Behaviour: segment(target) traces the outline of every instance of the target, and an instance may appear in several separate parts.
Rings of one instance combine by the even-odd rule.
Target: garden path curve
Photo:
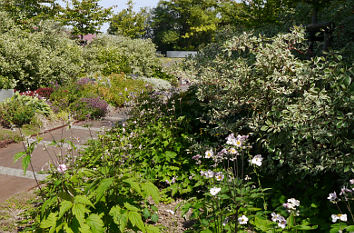
[[[121,111],[100,120],[92,120],[76,122],[70,128],[66,125],[44,132],[39,136],[43,139],[36,147],[32,155],[33,171],[30,166],[25,175],[23,171],[21,159],[15,163],[14,160],[14,156],[16,153],[24,151],[24,142],[9,144],[4,148],[0,148],[0,202],[5,201],[16,193],[27,192],[36,187],[35,177],[39,180],[43,180],[46,176],[45,171],[48,170],[50,164],[59,165],[59,162],[56,155],[64,154],[69,149],[70,145],[65,143],[59,143],[61,147],[50,145],[53,140],[59,141],[63,139],[70,140],[74,143],[77,148],[83,148],[89,139],[93,139],[97,137],[97,135],[112,128],[117,123],[125,121],[128,117],[125,111]],[[32,137],[33,141],[36,137]]]

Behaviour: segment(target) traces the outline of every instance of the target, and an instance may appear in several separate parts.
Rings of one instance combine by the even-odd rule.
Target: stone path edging
[[[6,167],[0,166],[0,175],[4,175],[18,177],[22,178],[35,179],[34,175],[35,175],[37,180],[40,181],[45,179],[48,175],[49,174],[42,174],[34,173],[31,171],[26,171],[25,175],[24,172],[22,169],[18,169]]]

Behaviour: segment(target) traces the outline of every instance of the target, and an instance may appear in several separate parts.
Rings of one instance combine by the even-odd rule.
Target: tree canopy
[[[97,33],[104,22],[108,21],[108,18],[111,14],[112,8],[104,8],[98,4],[99,0],[70,0],[72,2],[66,1],[66,6],[63,10],[60,19],[65,25],[72,26],[72,33],[75,35],[80,35],[82,40],[84,34]]]
[[[132,0],[127,1],[127,8],[123,10],[117,14],[112,17],[108,31],[109,34],[119,35],[123,35],[132,38],[140,38],[145,37],[146,33],[148,14],[146,8],[141,9],[138,13],[133,10],[134,5]]]
[[[15,20],[15,22],[22,25],[22,26],[40,21],[40,20],[53,18],[57,15],[60,10],[60,6],[56,0],[0,0],[0,10],[7,12],[10,17]]]
[[[152,12],[152,21],[151,25],[154,32],[153,40],[158,46],[160,50],[177,49],[182,49],[193,50],[204,44],[208,43],[213,40],[213,35],[217,29],[217,26],[219,21],[216,9],[217,4],[216,0],[172,0],[170,1],[160,1],[157,7]]]

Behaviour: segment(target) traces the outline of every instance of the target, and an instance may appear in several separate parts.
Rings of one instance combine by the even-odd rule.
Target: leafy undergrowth
[[[12,197],[4,202],[0,202],[0,232],[4,233],[17,232],[22,230],[26,225],[30,224],[32,220],[25,214],[31,212],[35,207],[34,202],[36,199],[36,195],[32,192],[26,192],[17,194]]]

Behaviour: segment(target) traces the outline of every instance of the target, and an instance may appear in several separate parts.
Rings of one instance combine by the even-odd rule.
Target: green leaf
[[[50,227],[55,228],[57,219],[57,214],[58,214],[57,212],[51,213],[49,215],[45,220],[41,221],[40,226],[40,228],[48,228]]]
[[[64,223],[64,231],[67,233],[74,233],[74,232],[70,226],[66,223]]]
[[[70,209],[71,209],[73,205],[72,202],[64,200],[64,201],[61,202],[60,205],[59,217],[57,218],[59,219]]]
[[[170,151],[166,151],[165,153],[166,157],[171,158],[175,158],[177,155],[177,153]]]
[[[152,222],[157,223],[159,218],[157,214],[155,212],[151,217],[151,221],[154,221]]]
[[[79,229],[80,233],[92,233],[92,232],[89,225],[88,225],[84,223],[80,223],[80,228]]]
[[[148,225],[144,228],[146,228],[146,232],[149,233],[160,233],[159,227],[158,229],[157,227],[150,225]]]
[[[274,228],[274,226],[273,222],[270,221],[266,219],[262,218],[258,216],[256,216],[254,222],[256,227],[262,231],[264,231],[265,232]]]
[[[330,233],[337,233],[341,230],[342,230],[348,226],[344,223],[335,223],[337,224],[332,224],[331,226]]]
[[[121,232],[125,232],[125,229],[128,223],[128,219],[127,212],[129,211],[123,210],[118,206],[113,206],[115,207],[112,207],[109,213],[113,218],[113,221],[118,225]]]
[[[147,182],[142,184],[141,185],[141,186],[144,191],[147,195],[147,196],[151,196],[155,203],[158,204],[159,202],[160,197],[159,193],[159,189],[153,184],[151,182]]]
[[[346,232],[354,232],[354,225],[349,225],[351,226],[347,226],[345,229],[348,231]]]
[[[143,211],[143,216],[146,220],[147,219],[149,218],[151,214],[149,210],[146,208],[144,208]]]
[[[131,179],[127,179],[123,180],[123,182],[128,183],[131,187],[133,189],[139,194],[142,195],[141,189],[139,183],[135,182],[134,179],[130,178]]]
[[[74,197],[74,203],[80,203],[86,205],[88,205],[94,208],[94,206],[90,200],[89,201],[88,197],[82,195],[78,195]]]
[[[138,212],[132,211],[128,213],[128,216],[129,220],[133,226],[137,226],[138,228],[144,232],[145,232],[145,227],[143,222],[142,219],[141,215]]]
[[[25,175],[27,170],[29,164],[30,164],[31,159],[31,155],[26,155],[22,160],[22,165],[24,172]]]
[[[72,208],[73,215],[76,216],[76,217],[80,223],[81,226],[81,224],[84,220],[85,218],[85,214],[90,212],[90,210],[88,210],[84,204],[78,203],[74,203],[73,207]]]
[[[302,230],[306,230],[304,231],[308,230],[312,230],[317,229],[318,226],[317,225],[313,226],[303,225],[298,225],[294,227],[293,228],[293,229]]]
[[[347,76],[343,81],[344,84],[347,88],[351,83],[351,77]]]
[[[107,189],[109,189],[112,184],[113,184],[114,180],[113,178],[105,178],[107,179],[103,179],[98,186],[99,187],[95,190],[96,196],[96,203],[102,198]]]
[[[87,223],[90,227],[93,233],[101,233],[105,232],[104,225],[104,224],[100,216],[96,214],[91,214],[86,220]],[[103,214],[104,213],[100,214],[103,215]]]
[[[138,211],[140,210],[136,207],[132,205],[127,202],[125,204],[124,202],[124,206],[127,210],[134,211]]]
[[[19,159],[25,155],[26,155],[26,152],[20,152],[14,155],[14,163],[16,163]]]

